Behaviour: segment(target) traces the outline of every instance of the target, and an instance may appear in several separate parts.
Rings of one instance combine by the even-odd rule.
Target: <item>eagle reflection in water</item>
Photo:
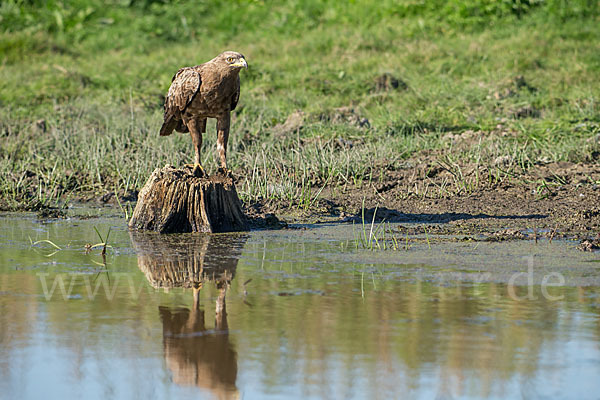
[[[227,399],[240,397],[236,386],[237,370],[237,354],[229,338],[225,296],[228,287],[235,275],[236,267],[244,245],[248,238],[246,234],[226,235],[201,235],[195,234],[173,235],[163,235],[152,233],[131,232],[131,239],[138,255],[138,266],[154,288],[175,288],[179,287],[192,289],[194,296],[192,309],[159,306],[159,313],[163,326],[163,345],[166,364],[172,375],[174,383],[187,386],[195,386],[210,391],[217,399]],[[216,314],[214,328],[207,328],[205,321],[205,312],[201,307],[199,293],[203,286],[213,281],[219,291],[216,303]]]

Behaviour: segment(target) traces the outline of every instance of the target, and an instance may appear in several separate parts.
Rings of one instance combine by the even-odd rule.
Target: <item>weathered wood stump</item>
[[[130,229],[155,231],[161,233],[212,232],[225,232],[244,231],[248,230],[247,220],[233,182],[230,176],[215,175],[208,177],[197,177],[193,175],[190,169],[176,169],[169,166],[155,170],[139,193],[138,201],[129,224]]]

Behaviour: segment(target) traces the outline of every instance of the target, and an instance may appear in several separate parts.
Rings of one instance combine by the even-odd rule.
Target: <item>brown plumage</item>
[[[235,109],[239,99],[240,91],[239,71],[243,68],[247,68],[246,60],[241,53],[227,51],[205,63],[197,66],[181,68],[174,76],[165,101],[164,110],[164,121],[160,131],[161,136],[170,135],[175,129],[179,132],[190,132],[195,152],[195,165],[203,172],[200,162],[200,154],[202,143],[202,135],[206,130],[206,118],[217,118],[217,148],[222,172],[227,173],[226,153],[230,124],[230,112]]]

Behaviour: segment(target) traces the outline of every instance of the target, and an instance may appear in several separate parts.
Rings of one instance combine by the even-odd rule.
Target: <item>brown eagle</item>
[[[217,148],[221,166],[219,172],[228,174],[226,159],[227,144],[230,126],[230,112],[236,108],[240,94],[240,84],[239,73],[242,68],[247,68],[247,62],[242,54],[231,51],[226,51],[206,63],[192,67],[181,68],[174,76],[165,101],[164,110],[164,121],[160,131],[161,136],[170,135],[174,130],[184,133],[189,131],[191,136],[195,151],[194,172],[204,175],[200,157],[202,142],[202,135],[206,130],[206,118],[217,118]]]

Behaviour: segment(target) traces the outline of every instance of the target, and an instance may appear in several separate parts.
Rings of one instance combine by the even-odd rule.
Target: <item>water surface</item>
[[[0,397],[9,399],[70,398],[102,399],[193,398],[229,399],[304,398],[326,399],[355,398],[387,399],[392,398],[598,398],[600,391],[600,290],[594,283],[598,276],[597,257],[574,252],[569,242],[489,244],[414,245],[406,252],[373,252],[355,249],[351,226],[315,226],[297,230],[228,235],[172,235],[134,234],[127,231],[123,218],[76,219],[44,223],[23,214],[7,214],[0,218]],[[104,236],[111,229],[106,257],[97,248],[86,254],[85,245],[100,242],[94,227]],[[513,286],[507,284],[517,272],[524,273]],[[530,259],[534,285],[527,286]]]

